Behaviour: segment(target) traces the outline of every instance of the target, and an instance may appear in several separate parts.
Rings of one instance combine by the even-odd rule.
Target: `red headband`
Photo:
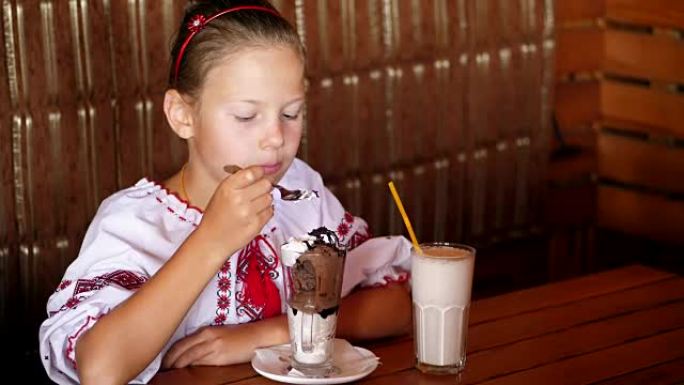
[[[178,53],[175,64],[174,79],[174,86],[177,82],[180,65],[184,53],[192,38],[204,28],[211,21],[223,15],[234,12],[244,10],[253,10],[266,12],[281,17],[278,12],[270,8],[262,6],[237,6],[223,10],[207,18],[204,15],[198,14],[192,17],[190,21],[186,26],[186,28],[191,31],[184,41]]]

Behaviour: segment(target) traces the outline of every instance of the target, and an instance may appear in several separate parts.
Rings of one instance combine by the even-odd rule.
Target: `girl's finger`
[[[271,183],[266,179],[262,179],[240,190],[244,197],[247,201],[251,201],[259,197],[264,195],[268,195],[272,189]]]
[[[246,187],[261,179],[264,175],[264,169],[260,166],[251,166],[241,170],[229,176],[227,182],[234,188],[241,189]]]
[[[273,202],[273,197],[269,194],[262,194],[252,200],[250,204],[252,213],[258,213],[267,208],[271,206]]]
[[[257,213],[256,216],[259,221],[265,225],[273,216],[274,214],[274,209],[272,205],[269,205],[262,210]]]
[[[196,332],[176,342],[167,352],[164,358],[162,363],[163,367],[168,368],[173,367],[176,362],[181,355],[194,346],[199,344],[203,342],[203,339],[200,334]]]
[[[192,347],[181,354],[176,361],[173,368],[182,368],[194,365],[198,365],[198,361],[212,353],[209,342],[202,342]]]

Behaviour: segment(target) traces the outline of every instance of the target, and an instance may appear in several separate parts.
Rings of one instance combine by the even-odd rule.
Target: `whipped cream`
[[[281,260],[284,266],[291,267],[295,264],[298,258],[304,253],[309,250],[309,245],[316,239],[311,236],[307,236],[303,238],[297,238],[291,237],[281,248]]]

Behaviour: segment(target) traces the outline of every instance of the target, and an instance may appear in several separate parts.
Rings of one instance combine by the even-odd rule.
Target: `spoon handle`
[[[241,170],[242,169],[238,166],[234,165],[225,165],[223,168],[223,169],[226,173],[233,174]]]

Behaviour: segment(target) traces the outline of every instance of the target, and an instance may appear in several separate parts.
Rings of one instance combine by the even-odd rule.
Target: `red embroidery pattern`
[[[72,335],[67,338],[67,347],[65,351],[65,355],[67,359],[73,366],[76,370],[77,366],[75,359],[74,348],[75,348],[74,344],[78,337],[88,329],[92,322],[93,324],[103,316],[107,313],[104,313],[97,316],[88,316],[85,321],[83,325]]]
[[[197,225],[191,222],[183,216],[176,212],[175,210],[168,206],[166,206],[167,211],[175,216],[180,220],[184,222],[190,222],[193,226],[197,227]],[[155,197],[158,202],[162,204],[164,204],[163,200],[161,198],[157,197]]]
[[[57,311],[50,311],[49,313],[49,317],[51,317],[58,313],[68,309],[72,309],[77,307],[76,306],[86,297],[84,296],[77,297],[73,296],[67,300],[65,304],[60,307]]]
[[[354,217],[351,213],[347,212],[345,212],[344,215],[344,221],[349,222],[347,223],[352,223],[354,221]]]
[[[400,272],[396,278],[389,276],[384,276],[383,278],[385,282],[384,284],[380,282],[373,284],[372,287],[384,287],[389,285],[390,284],[400,283],[404,283],[408,281],[410,274],[407,272]]]
[[[64,280],[61,282],[60,283],[55,291],[56,292],[58,292],[64,289],[69,286],[72,282],[71,280]]]
[[[279,278],[278,268],[278,257],[276,251],[265,236],[259,235],[246,246],[239,254],[236,275],[237,280],[242,284],[242,289],[236,292],[236,315],[246,315],[251,321],[272,316],[274,312],[280,312],[280,298],[274,283]],[[267,253],[261,248],[267,249]],[[277,294],[278,298],[274,298]]]
[[[339,236],[343,238],[344,237],[348,234],[350,229],[350,225],[349,224],[345,222],[341,222],[338,226],[337,228],[337,232],[339,235]]]
[[[227,320],[228,312],[229,314],[230,298],[232,294],[231,287],[231,273],[230,260],[227,260],[223,265],[217,274],[217,284],[218,288],[217,295],[217,301],[216,316],[214,319],[214,325],[224,325]]]
[[[337,232],[340,239],[340,242],[347,245],[347,252],[355,248],[370,238],[370,234],[366,225],[359,228],[350,236],[349,235],[350,231],[354,228],[355,217],[349,212],[345,212],[342,220],[337,228]]]
[[[86,296],[81,294],[102,289],[104,287],[114,284],[128,290],[136,290],[146,282],[148,278],[126,270],[118,270],[96,277],[92,279],[78,279],[75,284],[74,290],[72,296],[56,311],[49,312],[49,318],[62,311],[75,308]],[[68,287],[63,283],[71,281],[65,281],[60,284],[60,287]]]
[[[113,283],[127,290],[134,290],[139,288],[147,281],[147,277],[141,276],[126,270],[117,270],[100,276],[98,276],[92,279],[79,279],[76,283],[73,295],[75,296],[82,293],[98,290]]]
[[[348,248],[347,251],[351,250],[355,248],[370,238],[370,234],[366,226],[364,228],[357,231],[350,237]]]
[[[65,305],[68,308],[74,308],[80,303],[83,298],[84,297],[70,297],[67,301]]]
[[[153,180],[147,177],[146,180],[154,185],[159,187],[167,196],[171,196],[175,197],[178,201],[183,203],[187,206],[188,210],[192,210],[196,212],[201,215],[203,212],[201,209],[192,205],[187,201],[183,199],[174,192],[167,189],[164,185]],[[157,195],[155,195],[155,198],[159,204],[160,203],[166,207],[168,212],[172,214],[182,221],[190,223],[197,228],[198,224],[190,220],[185,217],[180,213],[176,211],[165,203],[164,200]],[[157,190],[153,190],[148,193],[148,195],[155,194],[157,193]]]

